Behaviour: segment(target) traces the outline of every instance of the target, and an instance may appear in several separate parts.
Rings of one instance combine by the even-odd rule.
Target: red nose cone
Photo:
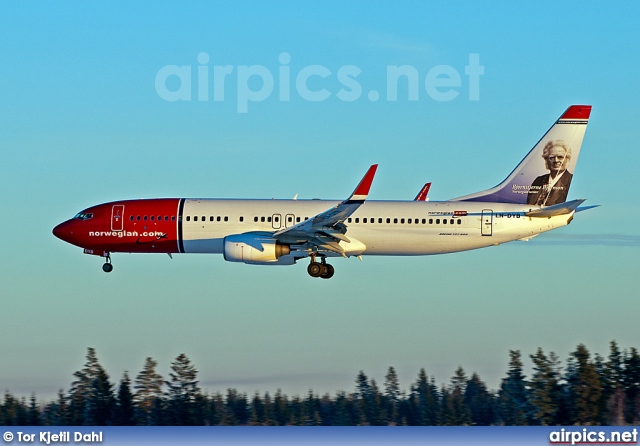
[[[66,242],[72,243],[73,233],[73,227],[72,229],[73,223],[70,221],[66,221],[56,226],[53,230],[53,235],[62,240]]]

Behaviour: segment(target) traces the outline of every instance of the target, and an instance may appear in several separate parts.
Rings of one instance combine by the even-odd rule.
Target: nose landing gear
[[[332,277],[335,271],[333,266],[326,263],[326,260],[323,256],[320,263],[315,260],[315,256],[311,256],[311,262],[307,269],[308,274],[313,278],[320,277],[324,279],[328,279]]]
[[[113,266],[111,263],[111,258],[109,253],[107,253],[106,258],[106,263],[103,264],[102,268],[105,273],[108,273],[112,271],[113,270]]]

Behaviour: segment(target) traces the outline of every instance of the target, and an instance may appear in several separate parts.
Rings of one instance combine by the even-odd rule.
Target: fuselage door
[[[111,228],[112,231],[122,231],[124,223],[124,205],[112,205]]]
[[[481,232],[482,236],[492,236],[493,214],[492,210],[482,209],[481,226]]]
[[[275,229],[280,229],[282,224],[281,222],[282,218],[281,214],[273,214],[272,217],[272,227]]]
[[[286,214],[285,219],[285,227],[287,228],[295,225],[295,218],[294,214]]]

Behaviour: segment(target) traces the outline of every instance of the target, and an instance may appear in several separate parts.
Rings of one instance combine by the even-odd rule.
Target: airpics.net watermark
[[[283,52],[279,55],[277,73],[263,65],[211,65],[208,53],[202,52],[197,55],[197,66],[185,65],[165,65],[155,75],[155,88],[159,97],[166,101],[192,101],[194,97],[201,102],[211,101],[223,102],[228,98],[225,94],[235,84],[235,98],[238,113],[248,113],[250,102],[260,102],[269,99],[277,89],[277,99],[282,102],[290,101],[293,93],[306,102],[322,102],[334,96],[340,101],[353,102],[362,98],[364,89],[358,78],[363,72],[357,65],[344,65],[333,71],[324,65],[307,65],[292,74],[290,53]],[[480,97],[480,78],[484,73],[484,66],[480,65],[479,53],[470,53],[468,59],[468,64],[464,66],[464,78],[459,70],[449,65],[437,65],[425,71],[410,65],[386,65],[386,90],[383,95],[376,89],[369,90],[365,96],[371,103],[383,99],[389,102],[395,102],[399,100],[418,101],[426,96],[433,100],[441,102],[451,101],[459,97],[464,82],[468,88],[468,101],[478,101]],[[335,93],[329,90],[331,86],[336,87]]]

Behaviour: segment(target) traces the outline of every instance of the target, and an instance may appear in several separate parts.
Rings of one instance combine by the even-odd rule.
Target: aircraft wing
[[[350,239],[346,235],[347,227],[343,222],[363,204],[367,197],[378,166],[374,164],[368,170],[352,194],[348,198],[337,205],[319,214],[291,227],[274,232],[273,237],[285,243],[296,244],[306,244],[309,249],[314,247],[338,253],[344,256],[344,250],[339,244],[340,240],[350,244]]]

